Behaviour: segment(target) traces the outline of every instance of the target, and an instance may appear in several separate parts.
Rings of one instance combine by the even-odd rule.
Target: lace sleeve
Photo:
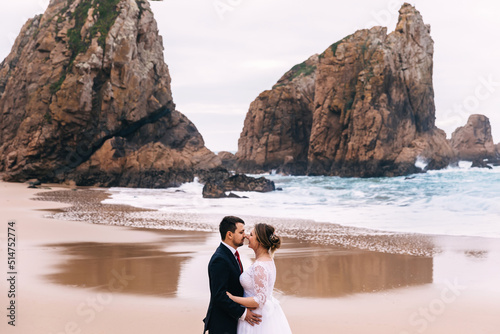
[[[257,265],[254,269],[253,282],[254,288],[256,295],[253,297],[261,308],[265,303],[269,294],[269,272],[261,265]]]

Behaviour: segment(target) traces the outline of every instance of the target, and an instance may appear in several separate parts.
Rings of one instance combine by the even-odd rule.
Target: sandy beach
[[[1,333],[51,334],[70,333],[201,333],[209,297],[207,267],[209,258],[220,242],[218,234],[213,231],[156,230],[99,224],[86,221],[70,221],[45,217],[50,213],[68,209],[69,203],[33,200],[40,192],[66,191],[67,196],[80,197],[84,207],[90,194],[99,200],[105,193],[101,190],[74,190],[53,186],[49,189],[28,189],[26,184],[0,182],[0,242],[3,277],[0,284],[0,302],[2,313]],[[415,256],[404,252],[384,252],[353,247],[356,236],[348,234],[349,245],[321,245],[287,236],[276,256],[277,276],[276,293],[294,333],[394,333],[398,334],[421,333],[497,333],[500,326],[500,239],[432,236],[424,238],[430,255]],[[10,287],[7,260],[8,224],[15,221],[16,249],[16,271],[15,298],[7,297]],[[105,205],[109,215],[120,215],[125,211],[141,211],[128,207]],[[241,250],[243,266],[251,265],[253,252],[245,246]],[[15,326],[8,325],[9,303],[15,299]],[[421,236],[409,237],[408,245],[422,245]],[[391,243],[390,237],[381,237],[376,243]],[[219,222],[215,220],[206,224],[213,226]],[[416,248],[415,254],[426,253]]]

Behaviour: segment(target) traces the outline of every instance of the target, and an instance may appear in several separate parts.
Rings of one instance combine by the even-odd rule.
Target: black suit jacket
[[[226,291],[236,296],[243,296],[243,289],[239,281],[240,269],[237,261],[235,257],[227,247],[221,243],[213,255],[209,263],[208,268],[211,296],[206,318],[203,320],[205,324],[204,333],[208,330],[210,334],[236,334],[238,319],[243,315],[245,308],[234,302],[227,296]]]

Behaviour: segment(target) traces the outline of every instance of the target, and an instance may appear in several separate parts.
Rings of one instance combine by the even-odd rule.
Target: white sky
[[[204,137],[207,147],[215,151],[224,150],[237,151],[237,142],[249,104],[264,90],[269,89],[290,68],[315,53],[320,53],[333,43],[359,29],[380,25],[388,27],[388,32],[393,31],[397,21],[398,10],[404,1],[388,0],[329,1],[325,0],[166,0],[151,3],[165,46],[165,60],[170,69],[174,100],[178,109],[192,120]],[[492,0],[459,1],[441,0],[419,0],[410,2],[423,14],[424,22],[431,25],[431,34],[435,43],[434,66],[434,84],[437,119],[436,124],[450,136],[454,129],[465,124],[470,114],[479,113],[489,117],[495,142],[500,141],[500,2]],[[3,4],[0,14],[0,60],[6,57],[21,27],[27,19],[45,10],[49,0],[25,0],[13,1],[1,0]]]

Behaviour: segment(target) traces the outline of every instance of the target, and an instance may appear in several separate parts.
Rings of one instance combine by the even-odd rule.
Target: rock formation
[[[293,68],[269,91],[264,92],[251,104],[239,142],[238,158],[242,171],[267,171],[273,167],[293,174],[359,176],[363,177],[404,175],[421,170],[414,165],[418,158],[427,162],[427,168],[436,169],[446,167],[455,157],[443,131],[435,127],[435,110],[432,80],[433,59],[433,42],[430,35],[430,27],[425,25],[419,12],[412,5],[404,4],[401,9],[396,30],[388,35],[384,27],[375,27],[369,30],[361,30],[332,45],[322,53]]]
[[[226,192],[231,191],[245,191],[268,192],[275,191],[275,183],[263,177],[257,178],[250,177],[242,174],[237,174],[226,178],[212,178],[205,183],[202,193],[204,198],[213,198],[236,197],[240,197],[231,193],[226,196]]]
[[[496,158],[496,149],[491,132],[491,126],[489,120],[486,116],[476,114],[470,116],[465,126],[457,128],[452,134],[450,142],[452,147],[455,151],[457,156],[460,160],[476,161],[477,160],[492,159]]]
[[[171,95],[169,70],[164,62],[162,40],[148,2],[144,0],[51,0],[45,13],[29,20],[23,27],[10,54],[0,66],[0,168],[6,180],[21,181],[31,178],[37,178],[44,182],[59,182],[73,179],[80,185],[155,187],[169,186],[192,180],[195,173],[220,165],[220,159],[207,149],[196,127],[183,115],[177,111]]]
[[[237,159],[233,153],[226,151],[219,151],[217,155],[220,159],[223,167],[228,170],[235,170],[237,166]]]
[[[227,190],[238,191],[245,191],[268,192],[275,190],[275,186],[274,182],[269,180],[264,177],[255,178],[247,176],[243,174],[237,174],[228,178],[224,183]]]
[[[307,169],[307,157],[312,121],[312,110],[314,102],[314,89],[318,55],[314,55],[304,62],[295,66],[283,76],[271,90],[265,91],[258,96],[256,100],[251,103],[238,144],[238,151],[236,155],[239,161],[239,168],[246,171],[259,172],[275,169],[296,174],[304,174]]]
[[[471,168],[480,168],[493,169],[493,167],[488,164],[488,162],[482,159],[477,159],[472,161]]]
[[[223,198],[228,197],[225,192],[225,190],[223,184],[219,183],[211,182],[206,182],[202,190],[202,194],[203,198]]]

